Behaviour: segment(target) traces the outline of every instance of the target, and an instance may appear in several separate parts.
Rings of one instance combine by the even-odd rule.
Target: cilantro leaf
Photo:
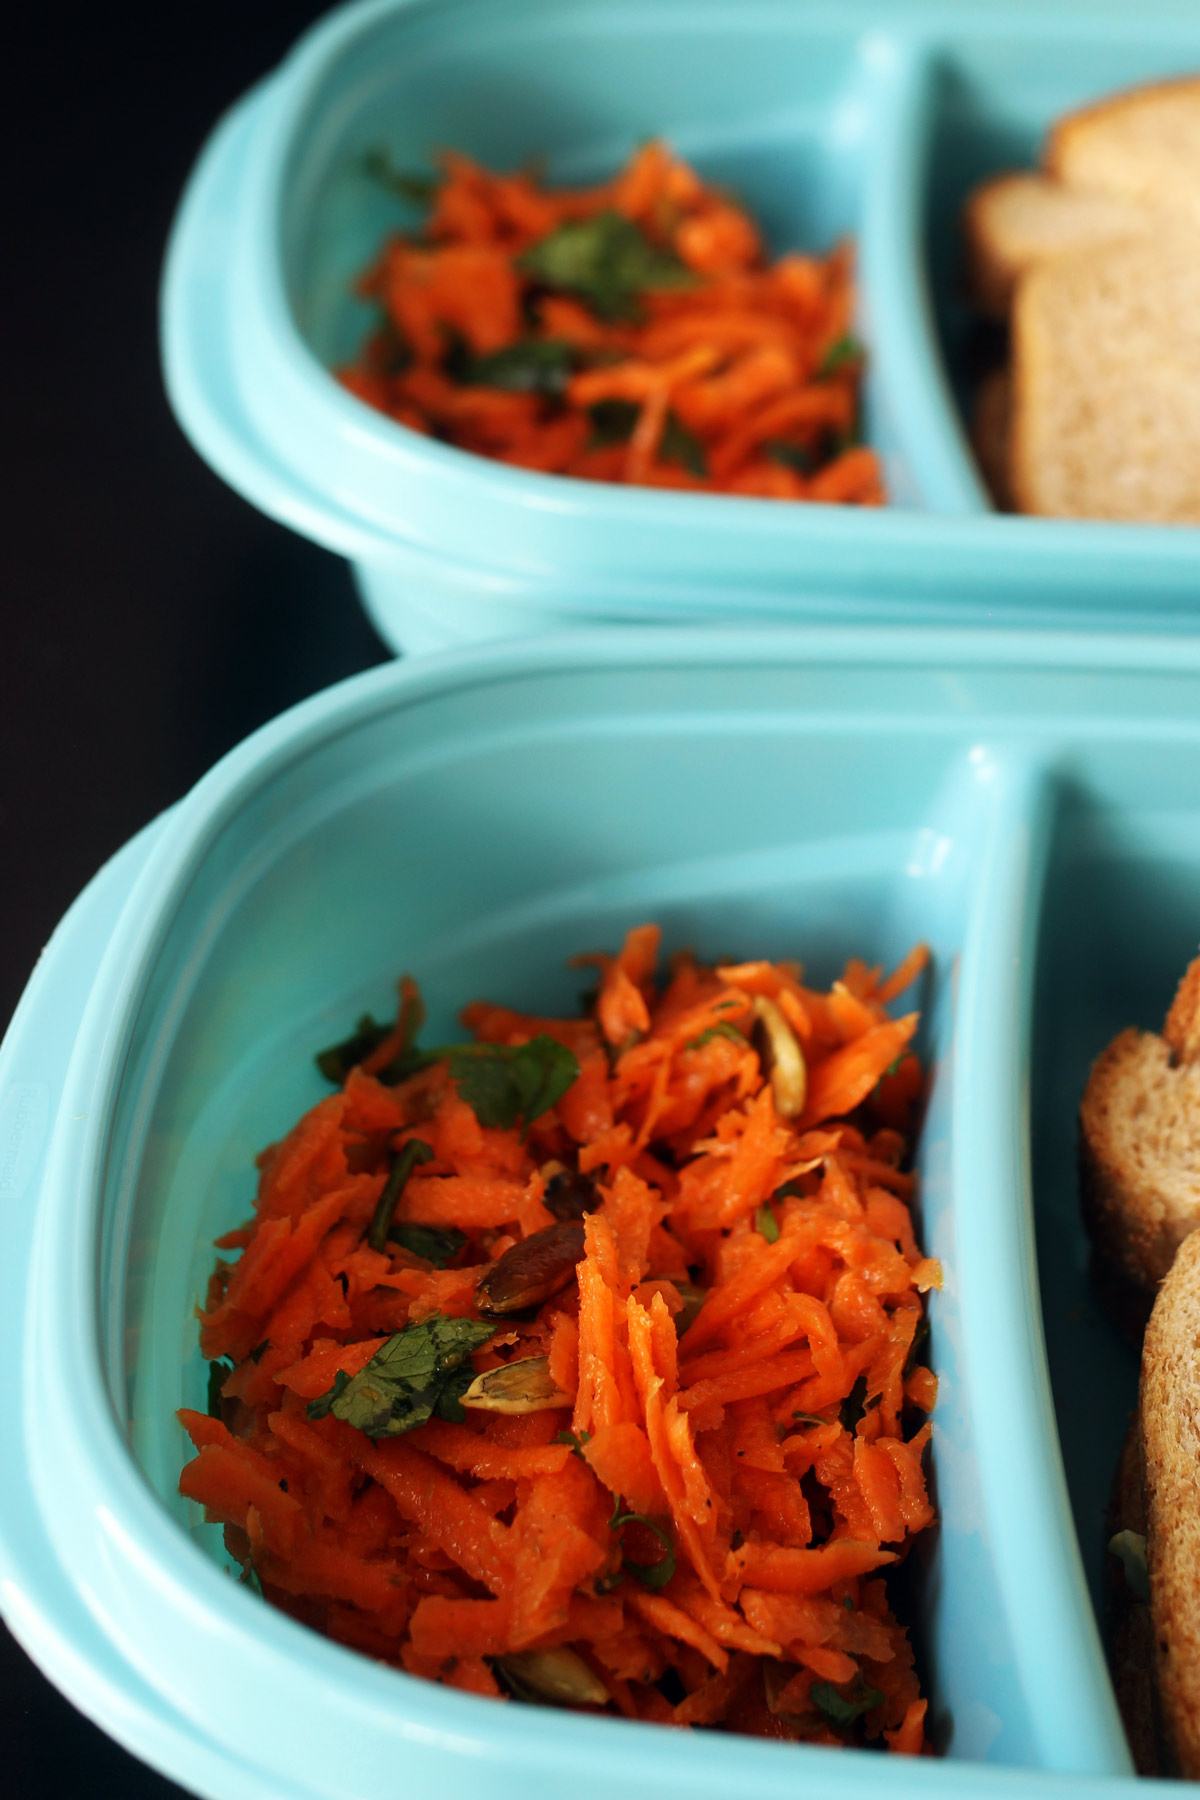
[[[665,462],[676,462],[699,478],[706,478],[708,473],[707,461],[701,440],[680,421],[673,411],[668,411],[658,449],[659,458]]]
[[[826,379],[853,365],[860,363],[865,357],[864,347],[853,335],[845,334],[826,349],[815,372],[816,379]]]
[[[468,385],[485,385],[516,393],[529,393],[552,397],[561,397],[578,360],[577,348],[567,340],[526,338],[517,340],[490,354],[469,359],[462,369],[461,380]]]
[[[728,1021],[722,1020],[700,1032],[697,1036],[687,1041],[686,1048],[690,1050],[700,1048],[716,1038],[723,1037],[745,1047],[747,1040],[745,1035]]]
[[[493,1337],[497,1327],[480,1321],[436,1314],[393,1335],[353,1378],[339,1371],[332,1388],[308,1404],[307,1417],[315,1420],[330,1413],[373,1438],[397,1436],[426,1422],[435,1413],[452,1376],[462,1369],[472,1353]],[[454,1403],[465,1387],[452,1386],[449,1400]]]
[[[755,1228],[769,1245],[777,1242],[780,1236],[780,1229],[773,1212],[769,1204],[763,1203],[755,1211]]]
[[[306,1416],[311,1422],[327,1416],[348,1385],[351,1378],[344,1370],[338,1370],[335,1374],[333,1385],[326,1393],[310,1401],[306,1409]]]
[[[592,431],[589,448],[604,448],[629,442],[641,412],[640,406],[635,402],[622,399],[607,399],[596,402],[587,409],[592,423]],[[658,456],[665,462],[676,462],[701,478],[707,475],[707,464],[703,444],[678,418],[674,411],[668,411],[658,449]]]
[[[419,1138],[413,1138],[404,1144],[395,1157],[366,1234],[368,1246],[381,1253],[385,1246],[396,1208],[410,1175],[416,1166],[430,1162],[434,1154],[430,1145]]]
[[[454,1423],[463,1423],[466,1418],[466,1412],[462,1404],[462,1398],[475,1380],[475,1370],[468,1362],[465,1367],[454,1370],[444,1382],[433,1410],[438,1417]]]
[[[676,1555],[673,1543],[667,1532],[645,1515],[621,1510],[624,1501],[618,1494],[614,1499],[614,1511],[608,1527],[615,1532],[621,1532],[627,1525],[637,1524],[648,1530],[664,1548],[665,1556],[651,1564],[636,1563],[627,1558],[623,1558],[623,1569],[633,1575],[646,1589],[657,1590],[665,1586],[673,1577],[676,1567]]]
[[[640,410],[636,402],[620,399],[607,399],[596,402],[587,409],[591,420],[592,432],[589,448],[604,448],[628,442],[636,425]]]
[[[817,460],[811,451],[803,446],[778,439],[768,439],[763,446],[764,453],[772,460],[802,475],[812,474],[817,466]]]
[[[814,1682],[809,1690],[812,1700],[831,1725],[844,1727],[850,1725],[863,1714],[883,1702],[884,1696],[867,1684],[860,1674],[855,1677],[854,1690],[851,1695],[844,1695],[830,1682]]]
[[[455,1228],[402,1223],[391,1227],[387,1235],[389,1240],[397,1243],[406,1250],[439,1268],[445,1268],[467,1241],[465,1234]]]
[[[392,1026],[377,1023],[368,1012],[359,1018],[355,1032],[346,1039],[317,1053],[315,1059],[318,1069],[325,1078],[336,1086],[343,1085],[351,1069],[361,1062],[376,1049],[392,1032]]]
[[[511,1130],[521,1118],[525,1128],[554,1105],[579,1075],[579,1065],[574,1053],[543,1032],[525,1044],[510,1046],[483,1044],[452,1048],[448,1054],[450,1073],[463,1100],[472,1108],[481,1126]]]
[[[586,220],[569,221],[526,250],[516,261],[518,270],[548,287],[576,295],[602,320],[613,321],[637,317],[637,300],[645,291],[690,285],[694,279],[691,271],[672,253],[652,243],[631,219],[612,209],[604,209]]]

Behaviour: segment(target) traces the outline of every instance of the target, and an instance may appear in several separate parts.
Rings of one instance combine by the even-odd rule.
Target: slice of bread
[[[1047,172],[1068,186],[1159,210],[1170,209],[1200,224],[1200,76],[1141,86],[1106,98],[1059,119],[1048,136],[1043,162]]]
[[[1058,256],[1031,268],[1018,284],[1013,314],[1013,416],[1010,477],[1015,505],[1024,512],[1048,516],[1200,524],[1200,236],[1194,228],[1162,223],[1152,235]]]
[[[1078,192],[1042,173],[1016,172],[999,175],[972,190],[964,211],[968,281],[971,295],[981,310],[995,318],[1007,317],[1019,276],[1036,264],[1068,251],[1090,248],[1153,230],[1153,215],[1145,209],[1100,193]]]
[[[1149,1599],[1146,1560],[1146,1522],[1141,1419],[1135,1414],[1128,1430],[1116,1473],[1107,1517],[1110,1553],[1106,1563],[1106,1630],[1114,1690],[1136,1769],[1141,1776],[1164,1773],[1156,1692],[1154,1634]]]
[[[1139,1395],[1146,1516],[1146,1556],[1154,1636],[1158,1718],[1169,1770],[1191,1780],[1200,1777],[1200,1394],[1200,1232],[1196,1232],[1182,1243],[1156,1300],[1144,1341]]]
[[[1184,974],[1161,1036],[1135,1029],[1123,1030],[1094,1062],[1084,1093],[1079,1116],[1080,1191],[1085,1219],[1103,1275],[1113,1281],[1105,1296],[1119,1301],[1128,1287],[1128,1308],[1118,1304],[1116,1311],[1135,1315],[1140,1295],[1142,1320],[1182,1241],[1200,1225],[1200,961],[1198,957]]]

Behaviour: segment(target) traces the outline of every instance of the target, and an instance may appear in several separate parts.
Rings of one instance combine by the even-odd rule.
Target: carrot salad
[[[262,1155],[254,1218],[225,1236],[199,1323],[211,1374],[209,1411],[179,1414],[196,1450],[179,1487],[224,1526],[229,1550],[268,1601],[335,1640],[410,1673],[468,1691],[785,1739],[922,1751],[925,1708],[906,1631],[892,1612],[887,1577],[933,1517],[922,1469],[937,1381],[919,1357],[925,1294],[942,1279],[913,1236],[910,1153],[923,1076],[910,1046],[919,1016],[887,1010],[927,961],[921,946],[891,976],[853,960],[828,993],[806,987],[798,965],[760,961],[710,968],[680,954],[659,982],[659,929],[634,928],[618,954],[587,958],[599,975],[585,1018],[539,1018],[483,1002],[465,1009],[466,1043],[419,1048],[420,994],[406,977],[394,1025],[363,1019],[353,1037],[317,1058],[335,1090]]]
[[[756,223],[727,193],[706,184],[662,142],[641,147],[614,180],[582,190],[549,190],[529,172],[499,175],[454,152],[442,156],[422,234],[393,236],[359,285],[382,309],[383,323],[339,379],[358,396],[409,427],[470,451],[526,468],[605,481],[796,500],[881,504],[884,494],[878,457],[858,440],[862,350],[853,336],[853,256],[846,243],[824,258],[794,253],[768,263]],[[376,158],[376,173],[412,199],[413,182]]]

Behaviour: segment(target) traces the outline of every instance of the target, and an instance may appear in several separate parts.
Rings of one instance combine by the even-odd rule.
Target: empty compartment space
[[[1126,1026],[1159,1033],[1180,978],[1200,945],[1200,754],[1193,743],[1127,743],[1071,758],[1064,779],[1050,870],[1038,979],[1032,1071],[1032,1122],[1039,1267],[1047,1345],[1066,1472],[1085,1566],[1097,1610],[1102,1611],[1107,1541],[1106,1511],[1117,1459],[1136,1399],[1138,1356],[1101,1307],[1088,1274],[1089,1246],[1080,1215],[1076,1169],[1076,1115],[1092,1061]]]
[[[972,304],[968,291],[962,212],[968,194],[979,183],[1003,171],[1036,169],[1045,133],[1062,114],[1139,83],[1200,71],[1200,28],[1180,14],[1167,23],[1138,15],[1118,24],[1111,14],[1102,21],[1081,16],[1072,29],[1049,15],[1044,21],[1015,15],[974,18],[972,36],[954,36],[938,45],[926,223],[926,248],[938,329],[956,402],[965,426],[971,429],[981,377],[1007,360],[1007,331]]]
[[[186,1449],[173,1409],[204,1404],[205,1375],[192,1314],[213,1262],[212,1238],[247,1216],[255,1187],[253,1156],[326,1091],[310,1059],[368,1007],[385,1013],[402,969],[422,980],[434,1037],[451,1031],[458,1007],[475,997],[571,1013],[589,977],[565,965],[580,948],[614,947],[631,924],[658,919],[667,951],[689,944],[703,957],[797,956],[814,984],[829,983],[850,954],[893,965],[917,938],[930,942],[934,966],[916,994],[932,1090],[919,1148],[922,1238],[949,1278],[931,1305],[930,1357],[942,1381],[931,1475],[941,1523],[918,1541],[906,1572],[936,1743],[952,1757],[1018,1766],[1091,1767],[1092,1748],[1048,1726],[1053,1698],[1038,1693],[1037,1657],[1076,1667],[1070,1618],[1043,1620],[1035,1657],[1013,1609],[1021,1590],[998,1566],[995,1480],[980,1449],[973,1387],[986,1360],[994,1382],[1034,1310],[1032,1294],[1017,1294],[1018,1323],[984,1344],[962,1315],[996,1272],[964,1254],[963,1206],[1004,1210],[973,1176],[1018,1134],[1013,1070],[993,1097],[963,1110],[969,1069],[990,1024],[963,1031],[960,995],[997,996],[995,943],[1020,943],[1030,903],[1024,849],[1036,835],[1037,775],[1020,752],[987,751],[944,709],[948,690],[936,673],[752,666],[557,671],[412,698],[320,743],[248,790],[197,861],[160,948],[118,1108],[106,1206],[106,1327],[110,1383],[139,1460],[163,1504],[224,1563],[219,1534],[192,1517],[175,1492]],[[1034,1558],[1052,1555],[1059,1531],[1051,1483],[1025,1528]],[[1001,1423],[1039,1483],[1042,1427],[1019,1412]],[[962,1119],[978,1130],[978,1143],[954,1143]],[[990,1029],[1009,1029],[1003,1005]],[[1016,1069],[1017,1042],[1001,1052]]]

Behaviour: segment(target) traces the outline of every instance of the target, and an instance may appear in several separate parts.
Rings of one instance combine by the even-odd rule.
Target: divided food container
[[[11,1627],[69,1697],[142,1756],[210,1800],[366,1800],[379,1794],[704,1800],[956,1795],[1118,1800],[1135,1792],[1094,1618],[1103,1578],[1105,1498],[1135,1371],[1099,1319],[1086,1286],[1071,1161],[1075,1106],[1091,1055],[1122,1024],[1157,1021],[1195,942],[1200,889],[1200,644],[1186,638],[816,629],[803,632],[582,632],[388,665],[316,697],[256,734],[114,860],[77,902],[46,951],[0,1053],[0,1446],[0,1599]],[[571,1010],[584,978],[565,959],[651,917],[704,956],[800,956],[815,981],[829,980],[849,953],[892,963],[919,937],[934,953],[919,999],[933,1088],[920,1144],[922,1232],[946,1279],[931,1305],[931,1359],[941,1381],[930,1467],[941,1523],[914,1546],[911,1599],[939,1759],[914,1762],[502,1705],[395,1674],[310,1633],[234,1583],[219,1537],[175,1491],[186,1446],[174,1409],[205,1401],[193,1308],[210,1269],[213,1237],[248,1213],[256,1153],[323,1091],[311,1055],[365,1008],[384,1009],[400,969],[421,978],[437,1033],[471,997]]]
[[[385,641],[404,651],[594,622],[923,621],[1193,629],[1200,614],[1200,532],[998,516],[989,509],[963,430],[972,372],[972,322],[961,293],[959,209],[969,186],[994,169],[1033,162],[1043,130],[1059,112],[1121,86],[1200,67],[1200,15],[1183,0],[1152,0],[1135,8],[1077,0],[1013,0],[989,9],[936,0],[762,0],[736,7],[705,0],[371,0],[335,12],[219,124],[194,174],[176,223],[163,286],[163,339],[168,392],[186,432],[224,478],[267,512],[352,559],[363,599]],[[605,486],[506,467],[416,435],[350,397],[329,372],[354,354],[372,318],[351,285],[387,233],[419,221],[365,172],[369,152],[384,149],[401,168],[426,167],[438,148],[460,148],[499,168],[536,159],[553,182],[600,179],[648,135],[664,135],[708,177],[735,187],[764,225],[772,251],[825,248],[841,234],[858,243],[862,335],[869,349],[866,433],[882,454],[893,504],[882,512]]]

